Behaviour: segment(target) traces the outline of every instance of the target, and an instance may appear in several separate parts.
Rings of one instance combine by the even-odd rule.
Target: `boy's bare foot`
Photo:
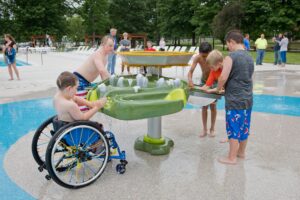
[[[10,81],[14,80],[15,79],[11,78],[9,79],[7,80]]]
[[[227,143],[228,142],[228,138],[224,138],[218,142],[222,143]]]
[[[237,157],[243,159],[245,159],[245,154],[238,154]]]
[[[207,130],[203,130],[203,132],[198,136],[201,138],[207,136]]]
[[[237,159],[232,160],[227,157],[221,157],[223,158],[219,158],[218,161],[219,162],[223,164],[235,165],[237,163],[236,160]]]
[[[215,137],[215,131],[211,129],[210,130],[209,137]]]

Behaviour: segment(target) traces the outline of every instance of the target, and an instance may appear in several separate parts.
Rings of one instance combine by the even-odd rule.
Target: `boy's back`
[[[58,116],[58,120],[64,121],[67,122],[72,122],[76,120],[72,117],[72,116],[70,112],[75,110],[73,109],[78,107],[76,103],[72,100],[68,100],[64,98],[60,97],[62,96],[58,94],[56,94],[53,99],[53,101],[54,107],[56,111]]]
[[[253,86],[252,77],[254,70],[254,63],[252,58],[247,51],[243,50],[237,50],[229,54],[232,60],[232,68],[225,86],[226,109],[230,110],[233,109],[247,109],[252,107],[253,101]]]

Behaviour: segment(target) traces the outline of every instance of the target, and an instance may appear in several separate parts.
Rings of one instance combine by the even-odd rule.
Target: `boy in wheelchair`
[[[77,89],[78,85],[78,81],[77,77],[73,74],[66,71],[61,73],[57,79],[57,85],[59,90],[54,97],[53,102],[59,121],[68,122],[72,122],[76,120],[89,120],[98,110],[104,106],[106,102],[106,98],[102,98],[99,100],[92,102],[90,102],[82,98],[75,96]],[[83,112],[79,109],[78,104],[85,105],[90,108],[87,112]]]
[[[73,74],[69,72],[64,72],[59,75],[57,81],[58,91],[54,97],[53,102],[57,115],[50,118],[40,125],[34,135],[32,143],[32,151],[34,159],[38,164],[40,173],[46,168],[49,174],[45,176],[47,180],[53,179],[57,183],[62,186],[68,188],[79,188],[90,184],[100,177],[104,170],[108,162],[112,159],[116,159],[120,160],[120,164],[115,165],[118,173],[123,174],[127,163],[125,151],[121,151],[116,141],[113,133],[109,131],[104,131],[102,124],[95,122],[89,120],[98,110],[104,106],[106,102],[106,97],[96,101],[90,102],[75,95],[77,90],[78,82],[77,77]],[[90,109],[83,113],[80,109],[77,103],[88,106]],[[111,155],[111,148],[117,150],[117,154]]]
[[[92,102],[86,100],[75,95],[77,90],[78,85],[79,85],[77,77],[72,73],[65,71],[60,74],[56,82],[59,90],[54,97],[53,102],[55,109],[57,113],[57,118],[53,119],[54,132],[58,131],[62,127],[67,124],[74,121],[81,120],[89,120],[98,110],[104,106],[106,102],[106,98],[102,98],[99,100]],[[93,144],[91,145],[96,147],[92,150],[96,153],[97,150],[96,145],[99,146],[98,142],[98,138],[94,138]],[[86,105],[89,109],[88,111],[84,112],[81,111],[78,105]],[[71,138],[65,138],[66,144],[70,144]],[[102,125],[98,128],[102,129]]]

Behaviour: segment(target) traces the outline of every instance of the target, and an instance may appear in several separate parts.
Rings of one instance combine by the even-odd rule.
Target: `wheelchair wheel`
[[[31,147],[33,156],[38,165],[40,166],[39,169],[41,172],[45,167],[45,156],[47,148],[47,146],[51,139],[54,134],[54,132],[53,121],[56,116],[52,116],[40,125],[36,131],[33,138]]]
[[[62,129],[58,130],[49,143],[46,154],[46,166],[49,174],[55,182],[64,187],[69,188],[79,188],[90,184],[99,178],[104,171],[109,157],[109,146],[103,130],[102,131],[102,126],[94,122],[86,121],[76,121],[65,126]]]

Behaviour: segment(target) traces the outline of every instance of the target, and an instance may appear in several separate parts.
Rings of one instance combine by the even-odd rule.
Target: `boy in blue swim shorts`
[[[240,158],[245,158],[245,151],[248,137],[250,133],[251,112],[253,104],[253,82],[252,77],[254,70],[254,63],[252,58],[244,48],[243,43],[243,35],[238,31],[231,31],[227,33],[225,40],[230,53],[229,55],[225,57],[223,64],[223,69],[218,81],[217,91],[221,91],[224,86],[225,90],[225,99],[226,121],[226,129],[229,142],[229,151],[228,156],[218,159],[219,162],[225,164],[236,164],[238,156]]]

